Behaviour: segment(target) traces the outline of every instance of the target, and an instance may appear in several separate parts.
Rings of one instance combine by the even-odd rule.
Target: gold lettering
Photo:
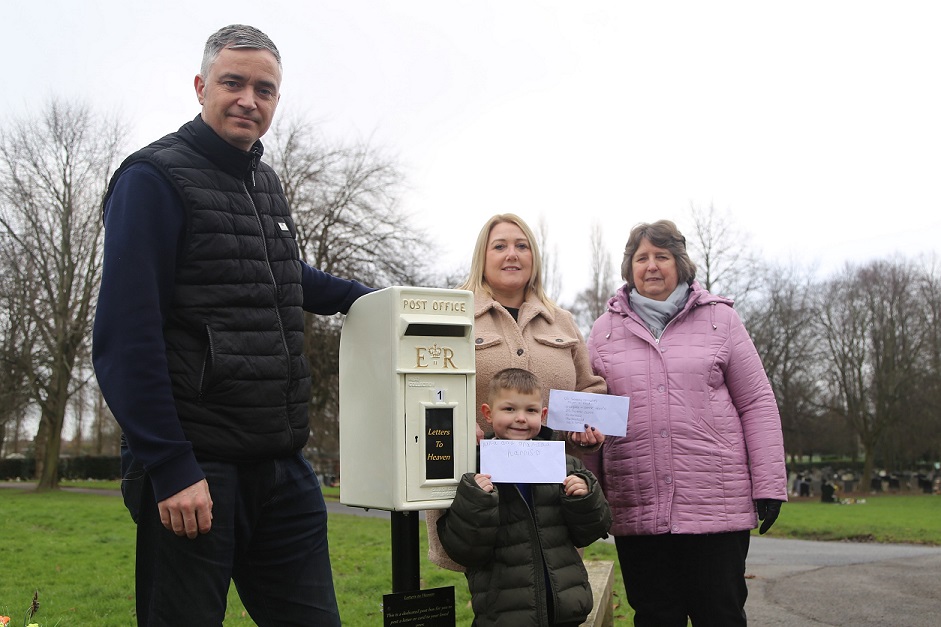
[[[464,302],[454,301],[432,301],[432,309],[435,311],[464,313],[466,310],[466,305]]]
[[[402,304],[403,309],[416,310],[426,310],[427,306],[427,300],[409,299],[403,299]]]
[[[425,368],[429,367],[424,363],[424,354],[427,348],[421,347],[416,347],[416,368]]]
[[[445,429],[428,429],[427,436],[450,436],[452,431]]]
[[[453,361],[454,353],[452,349],[445,347],[444,350],[444,369],[448,368],[448,364],[450,364],[450,367],[457,369]]]
[[[436,455],[429,452],[426,459],[428,461],[450,461],[452,456],[448,455]]]

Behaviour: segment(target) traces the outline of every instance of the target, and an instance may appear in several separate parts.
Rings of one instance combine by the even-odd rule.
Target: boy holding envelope
[[[490,474],[464,474],[450,509],[437,522],[439,537],[448,555],[466,568],[476,626],[526,625],[579,626],[592,609],[592,596],[587,573],[577,550],[606,535],[612,515],[596,479],[577,458],[568,455],[560,447],[556,453],[565,456],[565,476],[555,483],[492,483]],[[492,378],[482,411],[497,440],[536,441],[552,440],[552,431],[541,423],[548,409],[543,406],[541,383],[530,371],[506,368]],[[507,456],[523,458],[548,454],[544,448],[521,445],[506,447]]]

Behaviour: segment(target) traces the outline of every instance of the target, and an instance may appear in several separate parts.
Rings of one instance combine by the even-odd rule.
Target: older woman
[[[756,350],[730,300],[709,293],[695,281],[695,267],[686,252],[685,239],[672,222],[663,220],[634,227],[625,248],[621,272],[626,284],[609,300],[608,309],[594,324],[588,342],[592,367],[606,379],[609,393],[631,398],[626,437],[609,437],[601,448],[599,475],[615,519],[612,527],[629,603],[634,608],[636,626],[684,627],[689,617],[694,625],[745,625],[745,564],[751,530],[762,519],[760,534],[769,530],[787,497],[782,430],[776,401]]]
[[[534,372],[544,385],[544,405],[548,404],[549,389],[605,393],[605,382],[591,371],[587,347],[572,315],[559,307],[545,294],[542,283],[542,261],[533,232],[520,217],[510,213],[494,215],[484,224],[477,239],[468,278],[460,288],[474,291],[475,313],[477,424],[483,430],[490,428],[479,409],[490,381],[496,372],[513,366]],[[464,570],[446,556],[437,538],[436,521],[439,516],[437,511],[429,511],[426,516],[429,535],[429,560],[451,570]],[[584,433],[568,433],[566,439],[576,450],[595,451],[604,438],[601,433],[588,428]]]

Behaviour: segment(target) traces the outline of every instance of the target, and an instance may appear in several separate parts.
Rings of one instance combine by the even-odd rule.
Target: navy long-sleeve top
[[[103,273],[93,333],[93,360],[101,391],[122,429],[131,453],[148,473],[158,502],[203,479],[204,475],[184,434],[175,407],[167,361],[163,330],[174,290],[176,263],[184,232],[184,209],[180,198],[173,187],[155,167],[146,163],[137,163],[128,168],[119,178],[105,208],[105,233]],[[303,307],[305,311],[320,314],[346,313],[354,301],[371,289],[355,281],[338,278],[302,263]]]

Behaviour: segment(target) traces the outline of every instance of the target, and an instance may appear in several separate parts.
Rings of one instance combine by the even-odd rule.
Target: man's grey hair
[[[251,26],[234,24],[222,28],[208,38],[206,43],[200,73],[204,80],[208,75],[210,67],[218,57],[221,51],[225,49],[247,49],[266,50],[273,54],[278,64],[279,70],[282,67],[280,53],[270,38],[261,31]]]

